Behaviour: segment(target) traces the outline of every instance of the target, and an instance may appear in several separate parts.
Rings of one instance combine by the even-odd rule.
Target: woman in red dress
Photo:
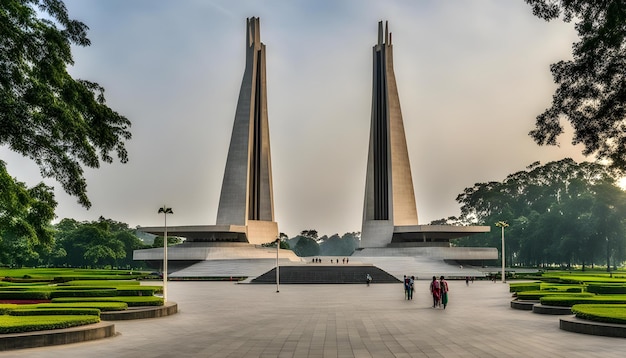
[[[440,286],[439,282],[436,277],[437,276],[433,276],[432,281],[430,284],[430,290],[433,297],[433,308],[440,306]]]

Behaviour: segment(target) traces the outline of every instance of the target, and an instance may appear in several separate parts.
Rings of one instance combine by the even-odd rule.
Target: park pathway
[[[9,357],[41,358],[46,357],[134,358],[199,357],[483,357],[626,357],[626,339],[583,335],[559,330],[559,317],[511,309],[508,285],[481,280],[467,286],[464,281],[450,281],[450,303],[446,310],[432,308],[428,288],[428,281],[419,280],[413,302],[404,300],[402,284],[342,285],[281,285],[278,294],[275,285],[236,284],[231,282],[171,282],[168,286],[169,299],[179,304],[179,313],[173,316],[155,319],[115,322],[118,337],[75,344],[0,353],[0,358]]]

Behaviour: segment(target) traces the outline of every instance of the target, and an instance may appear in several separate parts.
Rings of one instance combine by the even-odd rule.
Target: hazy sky
[[[102,216],[137,226],[163,225],[163,216],[156,213],[164,203],[175,210],[168,218],[168,225],[214,224],[238,95],[244,69],[246,17],[260,16],[262,42],[267,46],[267,90],[273,172],[275,215],[280,230],[291,237],[305,229],[316,229],[323,235],[361,230],[371,103],[372,46],[377,42],[377,21],[388,20],[393,37],[395,70],[410,157],[420,224],[460,213],[455,197],[476,182],[499,181],[539,159],[542,163],[567,157],[583,160],[579,149],[569,145],[571,135],[560,137],[561,147],[538,147],[527,134],[538,116],[550,103],[554,87],[548,64],[571,57],[571,44],[577,39],[572,25],[559,21],[548,23],[534,17],[523,0],[378,1],[374,0],[245,1],[65,0],[71,17],[87,23],[92,46],[73,50],[76,64],[70,70],[74,77],[97,82],[106,88],[107,104],[131,120],[133,139],[127,143],[130,160],[127,164],[116,163],[85,172],[92,206],[88,212],[49,178],[45,182],[56,187],[58,219],[94,220]],[[32,186],[41,180],[37,166],[2,147],[0,154],[12,175]]]

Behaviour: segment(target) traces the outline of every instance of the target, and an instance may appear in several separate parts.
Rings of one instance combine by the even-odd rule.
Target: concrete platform
[[[113,338],[81,343],[0,353],[0,357],[46,358],[51,357],[90,357],[99,358],[122,357],[136,358],[193,357],[504,357],[601,357],[606,358],[623,357],[626,350],[626,339],[573,333],[559,329],[559,316],[535,314],[510,308],[511,295],[507,284],[479,281],[466,285],[464,281],[450,281],[450,303],[446,310],[432,308],[428,290],[428,281],[417,281],[414,301],[404,300],[402,284],[360,285],[281,285],[278,294],[275,286],[242,284],[227,282],[189,282],[177,281],[168,283],[168,297],[179,304],[179,314],[161,318],[114,322],[118,334]]]

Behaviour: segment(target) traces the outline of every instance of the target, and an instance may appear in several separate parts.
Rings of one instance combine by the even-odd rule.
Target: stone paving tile
[[[626,356],[626,339],[583,335],[559,330],[559,316],[543,315],[511,309],[507,284],[478,281],[468,286],[462,281],[450,281],[450,303],[446,310],[432,308],[428,290],[428,281],[418,281],[414,301],[404,300],[402,286],[390,284],[358,285],[282,285],[279,294],[271,285],[251,285],[216,282],[171,282],[168,287],[169,298],[179,304],[179,313],[173,316],[155,319],[115,322],[117,336],[109,339],[61,346],[2,352],[0,357],[26,357],[30,358],[55,357],[91,357],[95,358],[128,357],[154,358],[169,357],[324,357],[352,358],[409,357],[487,357],[596,357],[609,358]]]

